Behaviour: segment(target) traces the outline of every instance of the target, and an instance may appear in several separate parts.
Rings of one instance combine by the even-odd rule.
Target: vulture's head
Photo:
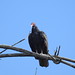
[[[31,23],[32,31],[32,33],[38,32],[39,30],[35,23]]]

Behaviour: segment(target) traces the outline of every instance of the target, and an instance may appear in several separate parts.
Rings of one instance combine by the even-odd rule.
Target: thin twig
[[[25,38],[21,40],[10,46],[14,46],[19,43],[25,40]],[[0,54],[1,54],[7,50],[8,49],[4,49],[4,50],[0,52]]]
[[[37,75],[37,68],[36,66],[35,75]]]
[[[57,46],[55,51],[54,53],[54,56],[58,56],[60,51],[60,45],[59,48]]]

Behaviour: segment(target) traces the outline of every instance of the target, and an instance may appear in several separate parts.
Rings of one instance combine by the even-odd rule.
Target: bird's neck
[[[36,28],[32,28],[32,33],[36,33],[40,31],[39,30],[36,26]]]

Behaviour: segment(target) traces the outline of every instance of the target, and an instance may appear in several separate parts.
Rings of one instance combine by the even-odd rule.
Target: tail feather
[[[40,59],[39,62],[40,66],[44,67],[48,67],[49,65],[49,64],[48,60],[46,60]]]

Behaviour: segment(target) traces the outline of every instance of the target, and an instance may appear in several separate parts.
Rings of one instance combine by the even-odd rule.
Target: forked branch
[[[29,56],[29,57],[34,57],[38,59],[48,59],[49,60],[55,61],[52,59],[52,56],[55,59],[59,58],[59,59],[61,59],[60,63],[62,63],[72,67],[75,68],[75,65],[73,65],[67,62],[65,62],[66,61],[72,62],[75,63],[75,60],[69,59],[64,57],[60,57],[60,56],[46,55],[46,54],[42,54],[43,55],[36,53],[20,48],[9,46],[8,45],[0,45],[0,48],[4,48],[4,49],[10,49],[15,51],[17,51],[21,53],[13,53],[13,54],[0,54],[0,58],[4,58],[4,57],[26,57],[27,56],[28,57]],[[66,60],[64,61],[64,60]]]

